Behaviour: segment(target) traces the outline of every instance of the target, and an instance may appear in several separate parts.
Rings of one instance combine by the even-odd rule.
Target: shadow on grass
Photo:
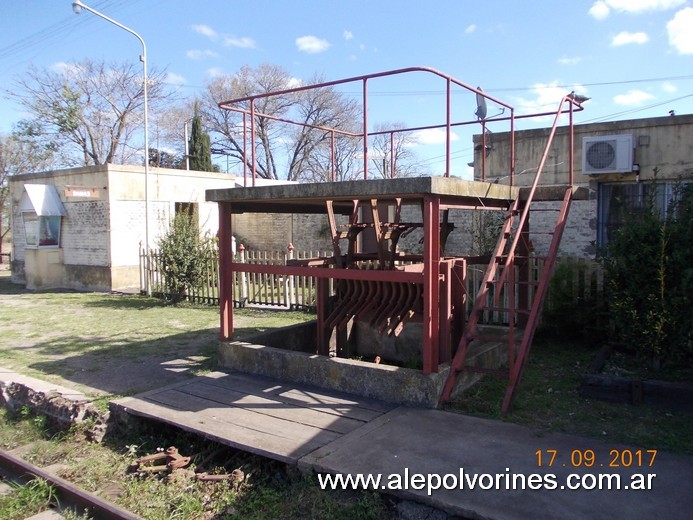
[[[87,337],[66,336],[37,343],[29,348],[44,359],[28,364],[29,368],[47,375],[58,376],[66,381],[86,386],[101,393],[125,396],[182,381],[198,374],[218,368],[216,353],[218,344],[219,328],[209,328],[175,334],[155,339],[131,340],[126,337]],[[237,329],[237,338],[242,339],[254,335],[257,328]]]
[[[29,291],[21,284],[16,284],[11,282],[11,271],[0,271],[0,294],[6,294],[8,295],[15,294],[32,293]]]

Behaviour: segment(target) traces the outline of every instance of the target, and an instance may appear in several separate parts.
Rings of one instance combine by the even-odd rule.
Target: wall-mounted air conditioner
[[[590,175],[594,174],[613,173],[627,173],[633,171],[633,138],[632,134],[622,134],[618,135],[598,136],[583,137],[582,148],[582,173]]]

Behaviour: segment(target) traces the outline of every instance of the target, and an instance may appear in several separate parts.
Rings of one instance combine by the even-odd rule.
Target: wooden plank
[[[180,387],[182,392],[232,407],[236,407],[277,418],[343,434],[353,430],[363,425],[365,421],[356,420],[348,417],[339,417],[315,408],[307,408],[255,395],[245,393],[200,382],[196,384]]]
[[[167,409],[167,413],[162,414],[162,406],[155,403],[139,400],[128,401],[124,400],[115,404],[130,414],[170,425],[183,430],[231,447],[280,461],[293,464],[301,457],[300,453],[305,450],[298,451],[294,454],[289,453],[285,443],[259,432],[247,431],[241,426],[236,425],[232,426],[225,422],[206,417],[196,419],[197,413],[178,410]],[[308,447],[306,453],[311,452]]]
[[[302,456],[338,438],[340,434],[301,424],[276,418],[235,407],[224,407],[212,402],[174,390],[170,390],[149,397],[147,401],[136,400],[127,404],[128,412],[147,416],[182,428],[240,449],[287,462],[293,463]]]
[[[218,378],[208,383],[259,395],[265,395],[269,393],[277,397],[285,397],[292,400],[284,401],[290,404],[301,404],[309,406],[321,405],[326,413],[330,410],[335,413],[365,420],[369,420],[380,414],[393,409],[396,405],[372,399],[359,397],[341,392],[284,382],[258,375],[247,374],[238,372],[234,372],[223,378]],[[378,412],[375,414],[368,413],[364,418],[358,410],[365,412]]]

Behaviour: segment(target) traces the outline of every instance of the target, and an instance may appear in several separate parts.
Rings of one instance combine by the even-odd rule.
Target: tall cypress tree
[[[202,129],[202,122],[198,112],[198,106],[196,102],[194,110],[194,115],[192,122],[191,134],[189,140],[189,156],[190,169],[198,171],[214,171],[211,158],[211,147],[209,134]]]

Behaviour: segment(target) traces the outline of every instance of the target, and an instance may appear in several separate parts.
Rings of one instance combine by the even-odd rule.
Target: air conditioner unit
[[[582,150],[582,172],[588,175],[610,173],[627,173],[633,171],[633,136],[630,134],[622,134],[620,135],[598,136],[583,137]]]

